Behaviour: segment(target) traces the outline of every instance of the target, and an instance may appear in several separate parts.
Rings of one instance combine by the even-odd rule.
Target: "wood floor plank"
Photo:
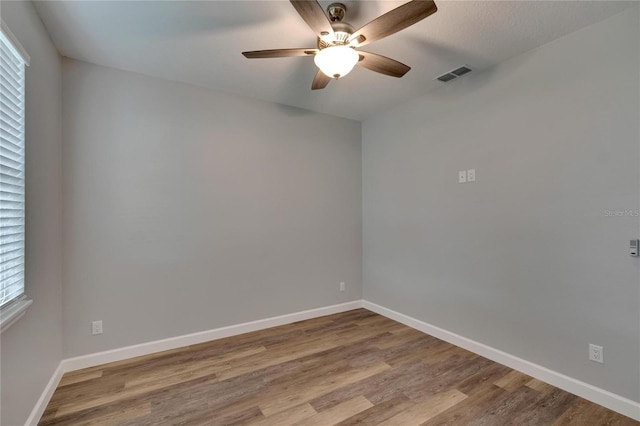
[[[427,366],[418,361],[402,369],[388,369],[382,372],[355,383],[351,383],[347,385],[327,393],[311,401],[312,406],[319,411],[325,410],[340,403],[341,402],[355,397],[359,395],[363,395],[376,405],[385,400],[392,399],[399,397],[406,399],[407,397],[402,392],[405,386],[414,382],[421,382],[427,371]]]
[[[509,368],[500,364],[494,363],[489,363],[487,366],[476,373],[464,379],[454,387],[460,391],[470,396],[478,392],[485,392],[489,388],[496,386],[494,382],[502,378],[513,371]]]
[[[309,385],[295,393],[290,392],[271,401],[260,404],[260,408],[264,415],[268,416],[304,402],[307,402],[319,396],[346,385],[350,383],[356,382],[379,373],[391,367],[388,364],[381,362],[373,365],[362,368],[352,370],[333,377],[324,378],[316,383]]]
[[[561,416],[553,423],[553,426],[580,426],[584,425],[595,426],[638,426],[640,423],[624,416],[622,416],[594,403],[578,398],[576,402]]]
[[[406,397],[403,392],[407,386],[415,385],[418,386],[423,383],[428,371],[428,366],[418,361],[416,361],[402,369],[396,368],[392,368],[367,378],[356,383],[352,383],[325,394],[313,400],[312,405],[319,411],[326,409],[343,401],[354,397],[358,395],[363,395],[375,404],[378,404],[385,400],[391,399],[401,396]]]
[[[530,382],[532,379],[532,377],[517,371],[513,370],[503,377],[495,381],[494,384],[506,390],[511,392],[516,390]]]
[[[377,404],[336,424],[342,426],[365,425],[377,425],[405,410],[415,403],[402,394],[392,399],[388,399]]]
[[[418,340],[419,339],[423,339],[428,336],[417,330],[410,328],[406,327],[395,332],[391,332],[391,336],[386,337],[386,338],[376,342],[375,346],[380,349],[389,349],[399,345]],[[434,338],[431,340],[436,341],[436,339]]]
[[[505,390],[494,385],[490,387],[486,387],[483,392],[476,392],[464,400],[447,410],[424,423],[424,426],[443,426],[466,425],[475,419],[482,416],[488,410],[500,404],[509,394]]]
[[[146,411],[146,406],[154,406],[150,400],[143,397],[126,401],[120,401],[116,404],[95,407],[87,410],[78,411],[61,416],[42,418],[39,424],[50,426],[86,424],[88,423],[101,424],[108,423],[108,419],[115,418],[120,419],[119,423],[126,423],[126,419],[120,413],[131,413],[131,418],[146,418],[148,414],[138,417],[132,413],[141,413],[141,409]]]
[[[119,400],[131,398],[140,395],[146,394],[159,389],[168,388],[180,383],[203,377],[211,377],[215,381],[215,367],[199,369],[190,370],[164,377],[160,380],[152,382],[145,382],[139,385],[125,387],[119,391],[106,395],[99,395],[79,400],[71,401],[58,407],[56,417],[62,416],[75,411],[80,411],[99,406],[118,402]]]
[[[450,359],[457,353],[459,358],[461,358],[459,349],[443,341],[437,339],[431,336],[424,335],[418,339],[401,344],[388,349],[385,358],[385,362],[395,367],[412,361],[419,360],[427,364],[437,364]]]
[[[61,380],[58,385],[60,387],[66,386],[72,384],[83,382],[89,380],[100,378],[103,374],[103,370],[97,370],[95,371],[85,372],[78,374],[73,374],[65,375]]]
[[[540,395],[539,393],[525,386],[523,386],[512,392],[507,393],[506,397],[501,399],[500,403],[489,406],[484,412],[468,422],[468,426],[496,426],[509,425],[512,419],[536,403]]]
[[[116,362],[65,374],[40,419],[40,426],[114,425],[133,426],[204,426],[217,425],[252,426],[317,425],[413,425],[499,426],[512,425],[559,426],[636,425],[640,423],[501,365],[364,309],[350,311]]]
[[[305,389],[309,383],[317,383],[327,377],[338,376],[350,370],[348,362],[339,357],[339,349],[329,350],[330,356],[325,358],[327,352],[318,357],[309,356],[299,361],[291,361],[283,365],[273,366],[245,376],[240,376],[232,379],[240,383],[248,377],[259,379],[261,384],[264,388],[255,399],[250,393],[247,398],[234,402],[235,407],[270,403],[279,399],[283,400],[295,394],[297,389]],[[292,365],[299,367],[293,369],[288,367]],[[327,361],[321,364],[320,360]],[[298,404],[293,403],[292,407]]]
[[[256,402],[267,389],[264,385],[260,377],[240,377],[220,382],[209,383],[205,381],[187,382],[172,388],[161,390],[152,397],[158,403],[153,407],[151,415],[146,420],[145,426],[188,424],[241,424],[264,417],[258,407]],[[170,411],[166,407],[171,407]]]
[[[224,367],[217,369],[216,375],[221,380],[239,376],[249,373],[271,366],[279,364],[312,354],[323,352],[336,347],[335,344],[329,341],[321,341],[305,345],[301,345],[296,348],[282,348],[279,350],[273,349],[268,351],[268,353],[262,353],[253,355],[238,359],[228,361]]]
[[[317,412],[310,404],[305,403],[271,416],[267,417],[262,416],[261,418],[247,423],[251,426],[289,426],[303,421],[317,414]]]
[[[424,401],[417,403],[380,424],[380,426],[418,426],[467,398],[467,396],[455,389],[453,389],[431,396]]]
[[[413,399],[422,399],[428,396],[437,394],[454,386],[464,380],[465,378],[476,374],[492,363],[490,360],[480,357],[470,360],[461,358],[456,355],[445,361],[430,367],[426,375],[424,383],[416,383],[409,386],[405,386],[403,393]]]
[[[509,420],[515,424],[530,425],[549,425],[575,403],[576,396],[555,388],[552,392],[540,394],[535,403],[530,405],[511,416]]]
[[[62,406],[92,398],[97,398],[118,393],[124,388],[124,380],[113,381],[103,376],[101,378],[88,381],[84,381],[71,384],[62,387],[58,387],[48,405],[47,410],[55,410],[57,415],[58,409]]]
[[[134,421],[149,414],[151,411],[151,404],[147,402],[133,407],[127,408],[104,416],[99,419],[89,419],[82,421],[74,422],[74,426],[95,426],[109,424],[121,424],[128,421]]]
[[[525,384],[527,386],[541,393],[546,394],[550,393],[557,388],[551,385],[541,381],[537,379],[533,379]]]
[[[263,369],[260,373],[264,381],[269,387],[275,391],[282,389],[302,386],[306,383],[313,382],[324,376],[335,374],[350,369],[349,357],[353,354],[361,352],[361,348],[346,347],[337,347],[318,354],[313,354]]]
[[[358,397],[340,404],[306,419],[305,419],[293,424],[296,426],[317,426],[334,425],[357,414],[363,412],[374,405],[363,396],[358,396]]]
[[[222,365],[227,365],[232,362],[241,362],[249,357],[266,352],[265,346],[259,346],[210,358],[208,359],[204,358],[197,360],[191,360],[180,363],[180,365],[168,365],[148,370],[142,371],[134,377],[127,378],[125,381],[125,388],[140,386],[147,384],[159,382],[164,380],[168,377],[178,374],[188,375],[189,372],[199,372],[204,373],[209,371],[217,377],[222,380],[218,372]],[[199,374],[194,377],[199,377]]]

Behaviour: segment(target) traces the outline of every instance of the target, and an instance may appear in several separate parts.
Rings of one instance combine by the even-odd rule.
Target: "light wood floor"
[[[348,312],[100,366],[65,374],[40,421],[40,425],[319,425],[476,425],[640,425],[637,422],[518,372],[363,309]]]

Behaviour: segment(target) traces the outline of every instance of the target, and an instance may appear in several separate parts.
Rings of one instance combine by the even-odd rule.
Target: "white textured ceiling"
[[[365,50],[391,57],[412,67],[408,74],[399,80],[358,67],[343,79],[332,81],[325,90],[311,91],[310,86],[316,70],[312,58],[245,59],[241,51],[281,48],[315,47],[315,37],[288,1],[53,1],[35,2],[37,10],[59,50],[64,56],[102,65],[207,87],[227,92],[354,119],[361,119],[428,92],[444,84],[432,78],[466,63],[477,72],[588,25],[620,12],[634,3],[611,1],[453,1],[435,0],[439,10],[433,15],[405,30],[366,46]],[[349,9],[344,20],[357,28],[405,2],[377,1],[343,1]],[[323,8],[332,2],[320,1]]]

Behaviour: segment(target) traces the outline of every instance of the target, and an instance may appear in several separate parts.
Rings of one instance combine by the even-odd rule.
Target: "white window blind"
[[[24,271],[25,195],[25,137],[25,72],[26,60],[21,53],[22,48],[11,40],[12,36],[3,26],[0,36],[0,308],[20,297],[24,292]]]

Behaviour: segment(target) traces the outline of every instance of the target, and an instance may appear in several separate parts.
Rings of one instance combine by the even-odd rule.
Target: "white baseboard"
[[[25,426],[36,426],[43,414],[64,373],[61,361],[50,379],[31,413],[25,423]]]
[[[425,333],[519,371],[571,393],[598,404],[636,420],[640,420],[640,403],[623,397],[573,378],[488,346],[392,310],[373,303],[362,300],[362,307],[394,320]]]
[[[304,320],[351,310],[362,307],[362,300],[308,310],[230,326],[188,334],[111,350],[66,359],[62,360],[63,371],[67,372],[154,353],[232,336],[282,325]]]

